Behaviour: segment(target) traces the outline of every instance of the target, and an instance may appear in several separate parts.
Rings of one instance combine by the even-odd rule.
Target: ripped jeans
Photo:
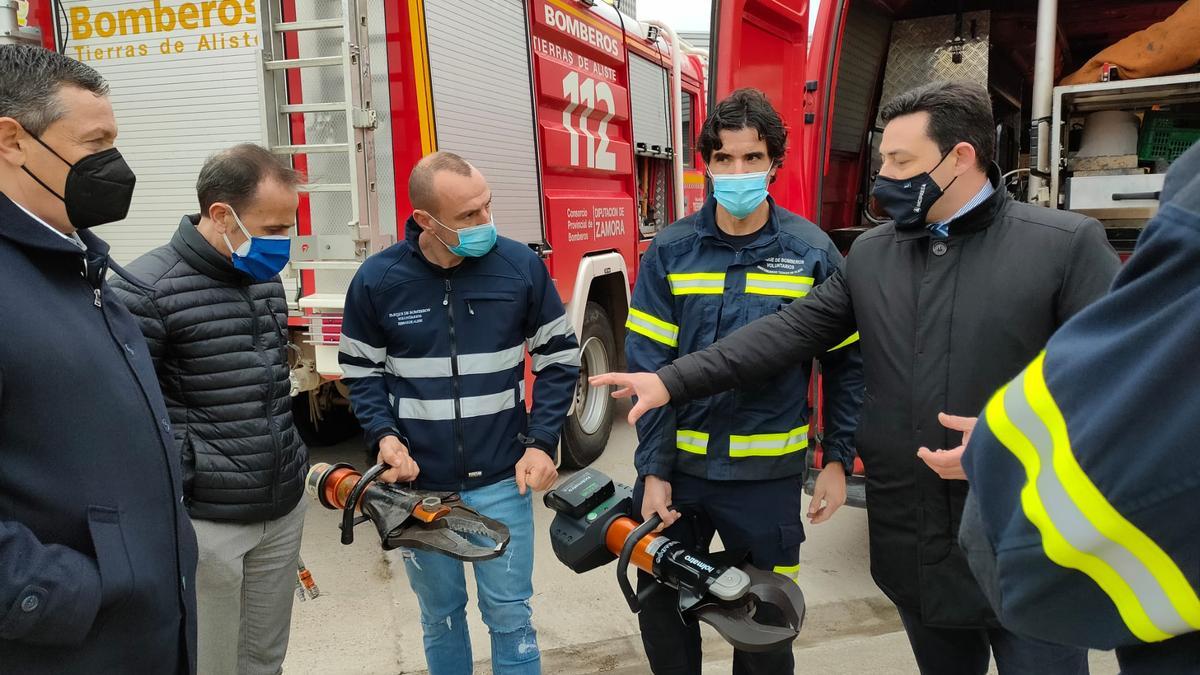
[[[540,655],[531,618],[529,599],[532,595],[533,533],[532,489],[522,496],[518,493],[513,477],[497,483],[460,493],[464,502],[481,513],[505,524],[509,529],[511,539],[504,555],[486,562],[474,563],[479,609],[491,635],[491,671],[496,675],[535,675],[541,672]],[[409,582],[419,601],[424,638],[424,649],[430,675],[471,675],[472,655],[465,610],[468,599],[463,561],[426,551],[402,550]]]

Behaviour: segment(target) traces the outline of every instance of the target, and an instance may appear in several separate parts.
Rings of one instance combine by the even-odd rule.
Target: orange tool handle
[[[628,517],[619,517],[611,524],[605,535],[606,548],[615,556],[619,556],[627,538],[641,524]],[[635,544],[630,560],[634,566],[649,574],[653,574],[653,560],[647,549],[650,543],[662,535],[654,533],[646,535]]]

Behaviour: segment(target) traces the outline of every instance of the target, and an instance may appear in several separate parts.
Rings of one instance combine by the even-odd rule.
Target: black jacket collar
[[[1000,182],[1001,176],[999,167],[993,162],[989,167],[987,176],[994,189],[993,195],[967,213],[949,223],[949,233],[951,238],[981,231],[990,226],[1004,209],[1010,197]],[[896,241],[907,241],[932,236],[926,225],[903,230],[896,228]]]
[[[196,229],[201,217],[197,215],[185,215],[171,241],[171,245],[186,263],[202,274],[214,279],[236,285],[248,286],[253,283],[253,279],[236,269],[231,261],[218,252]]]

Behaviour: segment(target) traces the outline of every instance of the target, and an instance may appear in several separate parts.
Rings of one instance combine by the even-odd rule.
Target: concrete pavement
[[[323,595],[315,600],[296,603],[285,672],[301,674],[421,673],[425,667],[417,602],[408,585],[398,553],[384,553],[371,526],[360,526],[353,546],[339,544],[338,514],[315,505],[308,512],[302,554]],[[918,672],[894,609],[869,578],[865,511],[845,507],[827,524],[806,528],[808,539],[802,547],[800,580],[808,606],[807,623],[795,645],[799,672],[844,673],[914,673]],[[591,673],[648,674],[634,617],[618,591],[613,564],[578,576],[554,559],[547,533],[553,514],[534,498],[537,529],[533,607],[545,674],[562,675]],[[620,417],[606,451],[594,466],[619,481],[629,483],[635,478],[631,462],[636,436]],[[488,673],[489,635],[472,600],[467,612],[477,673]],[[732,648],[705,626],[705,673],[730,673]],[[362,469],[367,461],[358,439],[338,447],[314,450],[312,461],[347,461]],[[1110,654],[1094,655],[1093,675],[1117,673]],[[468,564],[468,589],[474,589],[473,575]]]

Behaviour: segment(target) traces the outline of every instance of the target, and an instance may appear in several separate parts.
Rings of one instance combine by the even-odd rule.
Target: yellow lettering
[[[70,8],[70,19],[72,39],[79,40],[84,40],[89,38],[92,33],[92,28],[90,20],[90,10],[82,6],[74,6]]]
[[[256,13],[255,0],[246,0],[245,4],[246,10],[246,23],[251,25],[256,24]]]
[[[106,12],[101,12],[96,15],[95,24],[95,29],[98,36],[103,37],[111,37],[116,33],[117,27],[117,22],[116,18],[112,13]],[[104,25],[107,21],[107,27]]]
[[[219,11],[221,23],[227,26],[235,26],[241,23],[242,19],[242,8],[238,0],[222,0]],[[226,11],[232,9],[232,13]]]
[[[169,7],[161,7],[161,0],[154,0],[155,22],[156,31],[161,32],[168,32],[174,30],[176,23],[176,18],[175,11]]]
[[[138,45],[138,55],[143,57],[148,55],[149,51],[147,45],[143,43]]]
[[[178,14],[180,26],[185,29],[192,30],[198,28],[199,11],[197,6],[193,3],[184,3],[179,8]]]
[[[152,12],[147,8],[132,10],[119,10],[119,16],[121,27],[121,34],[125,35],[130,33],[139,34],[144,31],[148,33],[153,31]]]
[[[206,1],[201,4],[201,8],[204,16],[203,21],[203,26],[207,28],[212,26],[212,12],[217,9],[219,3],[215,1]]]

